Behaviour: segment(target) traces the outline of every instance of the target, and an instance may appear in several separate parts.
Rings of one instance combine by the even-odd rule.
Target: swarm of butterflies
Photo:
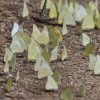
[[[96,26],[96,28],[100,28],[100,15],[98,7],[98,0],[95,0],[95,2],[91,1],[90,0],[89,4],[86,4],[82,5],[77,2],[74,0],[70,0],[70,2],[67,1],[69,0],[58,0],[57,3],[53,0],[42,0],[40,7],[41,10],[44,10],[44,6],[45,4],[45,9],[48,9],[49,11],[49,16],[52,20],[52,18],[57,18],[58,20],[58,24],[62,24],[63,25],[62,29],[62,33],[63,35],[67,33],[67,27],[68,25],[73,26],[74,26],[78,23],[81,24],[81,29],[83,30],[87,30],[94,29]],[[24,2],[23,17],[27,17],[29,15],[29,11],[27,6],[27,2]]]
[[[63,25],[62,30],[62,35],[61,34],[58,34],[60,40],[62,40],[62,36],[63,35],[67,34],[68,32],[67,27],[68,25],[73,26],[77,25],[75,24],[78,23],[79,23],[81,27],[80,29],[83,31],[86,30],[90,30],[96,28],[100,28],[100,13],[98,7],[98,0],[95,0],[95,2],[91,1],[87,4],[85,4],[83,5],[78,2],[74,1],[73,0],[69,2],[66,0],[58,0],[58,3],[56,3],[52,0],[42,0],[40,7],[40,9],[43,9],[44,8],[44,4],[46,9],[49,9],[49,16],[51,19],[54,18],[58,18],[58,23]],[[85,45],[85,49],[83,53],[84,55],[89,56],[90,60],[93,58],[93,56],[92,57],[91,59],[91,55],[95,55],[94,54],[94,47],[92,39],[85,33],[87,32],[83,32],[82,35],[82,43],[84,47]],[[23,13],[23,17],[24,17],[28,16],[29,12],[28,11],[28,9],[26,6],[25,8],[26,4],[24,4],[24,5]],[[100,63],[99,59],[94,62],[97,63],[95,66],[96,66],[94,70],[97,70],[99,71],[98,73],[95,73],[97,72],[95,71],[93,72],[96,74],[99,74],[100,74],[100,72],[100,70],[97,69],[99,68],[97,68],[98,63]],[[66,51],[65,48],[64,51]],[[24,10],[25,9],[27,9],[27,10]],[[66,56],[63,58],[64,59]],[[91,65],[90,63],[89,66]],[[63,55],[64,57],[64,54]],[[89,68],[90,70],[90,67]]]
[[[46,5],[46,9],[49,9],[49,16],[52,20],[52,18],[57,18],[58,20],[58,24],[62,24],[63,25],[62,30],[62,34],[66,34],[67,32],[67,27],[65,27],[69,25],[71,26],[75,26],[77,22],[78,23],[81,24],[81,29],[84,30],[88,30],[96,28],[94,27],[100,28],[100,14],[98,8],[98,0],[94,1],[96,2],[90,1],[89,4],[84,5],[84,6],[80,4],[74,0],[73,0],[69,2],[66,0],[58,0],[58,2],[56,3],[52,1],[54,0],[42,0],[41,7],[39,8],[43,9],[44,5]],[[45,2],[46,1],[48,2]]]
[[[28,60],[32,61],[36,61],[35,65],[34,66],[34,70],[38,72],[38,78],[40,79],[46,77],[47,77],[47,81],[46,88],[47,90],[52,89],[58,89],[58,84],[60,84],[61,78],[60,74],[58,70],[53,73],[53,72],[50,66],[50,62],[53,61],[57,60],[58,56],[59,56],[58,54],[59,42],[63,39],[61,34],[58,28],[57,27],[51,28],[46,27],[48,26],[44,26],[43,30],[40,32],[39,28],[34,24],[33,27],[33,31],[31,36],[24,32],[22,26],[20,26],[15,22],[11,33],[12,37],[12,42],[9,48],[8,46],[5,50],[4,63],[5,61],[4,73],[9,72],[10,68],[14,67],[16,63],[16,54],[21,53],[25,51],[27,51],[28,54],[27,55]],[[60,57],[62,61],[66,59],[67,57],[67,51],[66,46],[63,46],[63,49],[61,55],[60,53]],[[17,79],[18,81],[18,78]]]
[[[5,50],[4,63],[5,61],[4,72],[7,73],[11,70],[9,69],[11,69],[15,67],[16,63],[16,55],[25,51],[27,51],[27,56],[28,60],[35,61],[34,70],[38,72],[38,78],[41,79],[47,77],[46,88],[46,90],[53,90],[58,89],[58,87],[61,83],[61,76],[59,71],[57,69],[54,73],[52,70],[50,64],[50,62],[52,62],[58,59],[58,56],[63,62],[66,58],[67,60],[68,52],[68,51],[65,45],[61,46],[59,44],[63,39],[63,35],[67,34],[68,32],[67,27],[68,25],[73,26],[77,25],[75,24],[77,23],[81,24],[81,29],[84,30],[88,30],[96,28],[94,27],[100,28],[100,14],[98,8],[98,0],[97,0],[94,2],[90,1],[89,4],[83,6],[77,2],[73,2],[73,1],[68,2],[67,0],[59,0],[57,4],[55,4],[53,0],[45,0],[48,1],[42,0],[40,7],[42,10],[45,3],[46,7],[46,9],[49,9],[49,16],[52,20],[52,18],[56,18],[58,19],[58,23],[63,25],[62,27],[62,31],[60,31],[58,27],[51,27],[44,26],[41,32],[37,26],[38,25],[33,24],[33,29],[32,34],[31,36],[27,34],[24,30],[22,26],[15,22],[11,33],[12,39],[12,41],[10,47],[6,47]],[[99,55],[95,56],[94,53],[94,48],[92,39],[85,33],[87,32],[83,32],[82,35],[82,40],[81,38],[82,43],[85,48],[84,52],[83,53],[84,55],[89,56],[89,69],[94,71],[95,74],[100,74],[100,57]],[[29,11],[27,6],[27,2],[25,0],[22,15],[24,17],[30,16],[29,15]],[[64,93],[66,93],[67,90],[70,91],[70,89],[67,89],[62,95],[61,97],[62,99],[66,100],[67,96]],[[8,81],[8,85],[7,86],[8,90],[10,90],[10,85],[11,81]],[[19,72],[17,72],[16,82],[19,78]],[[58,52],[60,47],[62,47],[60,55]],[[69,100],[71,100],[72,99],[67,99]]]

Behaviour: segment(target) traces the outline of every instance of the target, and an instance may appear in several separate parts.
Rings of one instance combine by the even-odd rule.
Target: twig
[[[58,24],[56,21],[56,19],[48,19],[40,18],[32,16],[31,18],[35,20],[37,22],[44,24],[55,26],[62,26],[62,24]]]

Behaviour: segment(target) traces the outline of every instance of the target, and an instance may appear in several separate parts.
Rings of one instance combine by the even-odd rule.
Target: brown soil
[[[100,100],[100,76],[96,76],[92,74],[94,73],[88,70],[88,57],[83,56],[82,53],[84,49],[84,48],[81,43],[80,39],[80,35],[79,28],[77,25],[75,28],[69,28],[69,33],[64,38],[63,44],[64,44],[67,46],[68,50],[68,58],[65,62],[57,61],[54,63],[52,63],[52,68],[53,70],[58,69],[60,70],[62,77],[62,83],[58,90],[56,91],[46,91],[45,88],[45,80],[46,79],[42,80],[37,79],[37,74],[34,70],[34,63],[30,62],[28,62],[26,58],[22,56],[21,57],[17,57],[17,61],[16,68],[10,73],[14,76],[12,77],[15,78],[17,70],[19,69],[20,73],[20,78],[18,82],[13,81],[13,85],[11,90],[9,94],[5,89],[5,84],[8,77],[6,73],[5,75],[3,71],[4,65],[3,58],[4,52],[4,48],[5,46],[10,44],[11,40],[11,33],[10,33],[14,22],[16,21],[23,24],[28,30],[32,31],[32,24],[35,23],[40,26],[43,26],[43,24],[42,24],[38,22],[38,23],[31,18],[28,18],[27,21],[21,19],[21,15],[23,3],[22,0],[0,0],[0,100],[60,100],[60,94],[67,86],[71,86],[73,91],[73,100]],[[89,32],[88,32],[91,36],[93,40],[96,52],[95,50],[96,55],[97,54],[100,54],[100,30],[96,30],[96,29]],[[80,83],[85,83],[85,86],[86,92],[84,97],[79,97],[77,94],[79,87],[82,84]],[[33,2],[31,3],[35,9],[39,7],[40,0],[30,0]],[[30,7],[30,10],[32,10],[32,7]],[[86,1],[88,0],[83,0]]]

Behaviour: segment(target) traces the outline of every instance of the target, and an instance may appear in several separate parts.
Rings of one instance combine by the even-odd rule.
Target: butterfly
[[[46,86],[46,90],[53,90],[58,89],[58,86],[56,82],[52,76],[48,76]]]
[[[36,62],[34,67],[35,71],[38,71],[38,78],[40,79],[45,77],[48,76],[52,75],[53,73],[51,69],[49,64],[43,56],[39,55],[37,55],[37,57]]]
[[[76,25],[75,19],[74,18],[72,14],[68,11],[67,11],[64,17],[63,23],[65,23],[67,25],[71,25],[72,26]]]
[[[83,18],[82,26],[82,30],[89,30],[94,28],[95,26],[95,24],[94,19],[92,14],[87,14],[89,15],[85,16],[84,20]]]
[[[100,74],[100,56],[98,54],[97,56],[96,63],[94,69],[94,74]]]
[[[17,33],[19,29],[19,26],[15,21],[13,27],[11,34],[12,37]]]
[[[62,61],[66,59],[67,57],[67,50],[65,46],[63,46],[63,51],[61,57]]]
[[[83,5],[77,4],[77,5],[74,12],[74,17],[77,22],[82,22],[82,20],[85,19],[83,18],[87,16],[87,12],[84,6]]]
[[[82,33],[82,42],[83,46],[87,46],[91,41],[90,37],[86,34],[84,33]]]
[[[31,60],[35,60],[36,59],[38,54],[41,54],[41,49],[38,43],[36,42],[35,42],[34,38],[31,38],[31,43],[29,44],[28,51],[28,59]]]
[[[53,61],[57,59],[58,53],[58,46],[56,46],[51,53],[51,56],[50,61]]]
[[[50,9],[49,16],[51,18],[57,18],[58,14],[57,13],[57,9],[54,3],[52,2],[54,1],[52,1]]]
[[[29,15],[29,11],[26,3],[25,1],[24,4],[22,15],[23,17],[27,17]]]

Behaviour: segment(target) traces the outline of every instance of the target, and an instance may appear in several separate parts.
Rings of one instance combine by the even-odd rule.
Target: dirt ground
[[[34,70],[34,63],[30,62],[28,62],[26,58],[22,56],[21,57],[17,57],[17,61],[16,68],[10,73],[14,76],[12,77],[15,78],[17,70],[19,69],[20,73],[20,78],[18,82],[13,81],[13,85],[11,90],[9,94],[5,89],[5,86],[7,78],[8,78],[7,74],[4,74],[3,70],[4,66],[3,58],[4,52],[4,48],[5,46],[10,44],[11,40],[11,32],[13,24],[15,21],[23,24],[28,30],[32,31],[32,24],[35,23],[40,26],[42,26],[44,25],[40,23],[35,21],[31,18],[28,18],[26,21],[21,19],[21,15],[23,4],[23,0],[0,0],[0,100],[60,100],[60,94],[67,86],[71,86],[73,91],[73,100],[100,100],[100,76],[96,76],[92,74],[94,73],[88,70],[88,57],[83,56],[82,53],[84,49],[84,48],[81,43],[80,36],[79,27],[77,26],[73,28],[69,27],[69,33],[64,38],[63,44],[65,44],[68,49],[68,56],[67,60],[63,62],[59,61],[57,61],[54,63],[52,63],[52,70],[59,69],[62,76],[62,83],[58,90],[56,91],[46,91],[45,88],[45,80],[46,79],[42,80],[37,79],[37,74]],[[95,29],[87,33],[91,35],[95,48],[95,54],[99,54],[100,56],[100,30]],[[81,83],[85,83],[85,86],[86,92],[84,97],[79,97],[77,94],[77,92]],[[41,0],[31,0],[32,2],[33,8],[37,11],[38,11],[37,8],[39,7],[40,1]],[[32,7],[28,7],[30,8],[31,11],[32,9]],[[86,1],[88,0],[84,0],[84,2]]]

